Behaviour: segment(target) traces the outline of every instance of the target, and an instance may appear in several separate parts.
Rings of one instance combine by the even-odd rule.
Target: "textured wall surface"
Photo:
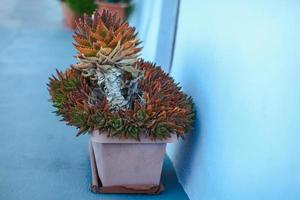
[[[212,1],[182,0],[180,10],[178,29],[172,74],[176,80],[181,82],[185,91],[194,97],[198,113],[195,130],[185,140],[167,150],[173,161],[180,180],[191,200],[208,200],[212,199],[245,200],[287,199],[292,200],[300,199],[300,162],[299,158],[300,146],[300,81],[299,77],[300,69],[300,2],[295,0],[275,1]]]

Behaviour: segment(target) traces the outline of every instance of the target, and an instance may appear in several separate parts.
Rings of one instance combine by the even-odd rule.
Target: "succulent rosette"
[[[78,62],[64,72],[57,71],[57,74],[49,78],[48,88],[53,105],[56,109],[55,113],[60,116],[69,125],[76,126],[79,130],[78,135],[95,130],[108,133],[109,138],[115,136],[139,140],[142,133],[154,139],[165,139],[174,134],[181,137],[191,129],[194,118],[193,103],[191,98],[182,92],[180,88],[169,75],[164,72],[161,68],[139,58],[140,47],[138,47],[140,43],[134,28],[130,26],[127,22],[122,22],[115,16],[105,11],[101,13],[95,12],[92,17],[85,16],[77,22],[77,30],[74,35],[75,47],[78,51],[77,56]]]

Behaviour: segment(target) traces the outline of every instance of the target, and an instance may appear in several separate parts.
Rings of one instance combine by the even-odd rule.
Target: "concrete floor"
[[[75,129],[67,126],[51,113],[53,109],[48,101],[49,97],[46,86],[48,76],[55,72],[55,68],[64,69],[76,61],[72,57],[75,53],[71,43],[71,37],[72,33],[64,28],[61,22],[62,18],[58,1],[52,0],[1,0],[0,12],[0,128],[0,200],[11,200],[72,199],[156,199],[189,199],[178,182],[170,160],[166,157],[165,161],[162,178],[166,191],[157,196],[137,195],[97,195],[90,192],[89,187],[91,180],[91,175],[88,155],[87,136],[75,138]]]

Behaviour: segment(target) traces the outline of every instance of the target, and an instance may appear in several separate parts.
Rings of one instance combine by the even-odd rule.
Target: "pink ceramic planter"
[[[129,5],[125,3],[110,3],[99,0],[95,2],[98,4],[98,12],[102,13],[104,9],[105,10],[108,10],[113,13],[116,13],[119,18],[123,21],[125,18],[125,8]]]
[[[94,131],[90,136],[89,146],[90,144],[90,155],[92,174],[92,185],[97,187],[122,186],[157,186],[160,184],[160,180],[164,156],[165,155],[166,143],[169,143],[177,141],[177,136],[172,134],[172,137],[163,141],[154,141],[149,138],[144,137],[139,141],[132,139],[121,140],[117,138],[108,138],[105,133],[99,134],[98,131]]]
[[[75,21],[79,18],[74,12],[66,3],[62,2],[61,3],[61,7],[63,12],[64,18],[64,23],[65,27],[69,28],[69,29],[73,30],[76,28],[76,24]]]

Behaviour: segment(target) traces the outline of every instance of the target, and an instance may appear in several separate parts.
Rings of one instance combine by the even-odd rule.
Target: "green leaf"
[[[99,112],[97,112],[97,113],[91,116],[91,120],[94,126],[100,128],[104,126],[106,121],[104,116]]]
[[[137,120],[142,121],[146,119],[147,115],[145,111],[143,110],[138,110],[136,114],[136,116]]]
[[[137,139],[139,130],[137,127],[133,126],[129,126],[127,130],[131,137],[132,137],[136,139]]]
[[[88,113],[82,110],[76,109],[75,109],[70,112],[70,119],[71,123],[78,127],[82,127],[86,125],[88,117]]]
[[[164,125],[160,124],[159,124],[155,127],[154,131],[155,135],[161,137],[166,136],[168,132],[168,130]]]
[[[76,78],[72,79],[67,79],[64,85],[64,89],[68,92],[72,91],[73,90],[80,85],[80,81]]]
[[[122,118],[113,118],[111,122],[111,124],[113,132],[118,132],[122,130],[123,130],[124,126],[124,122]]]
[[[97,7],[97,6],[94,2],[94,0],[65,0],[66,4],[68,4],[68,5],[76,14],[80,16],[84,14],[85,13],[89,15],[91,15]]]

